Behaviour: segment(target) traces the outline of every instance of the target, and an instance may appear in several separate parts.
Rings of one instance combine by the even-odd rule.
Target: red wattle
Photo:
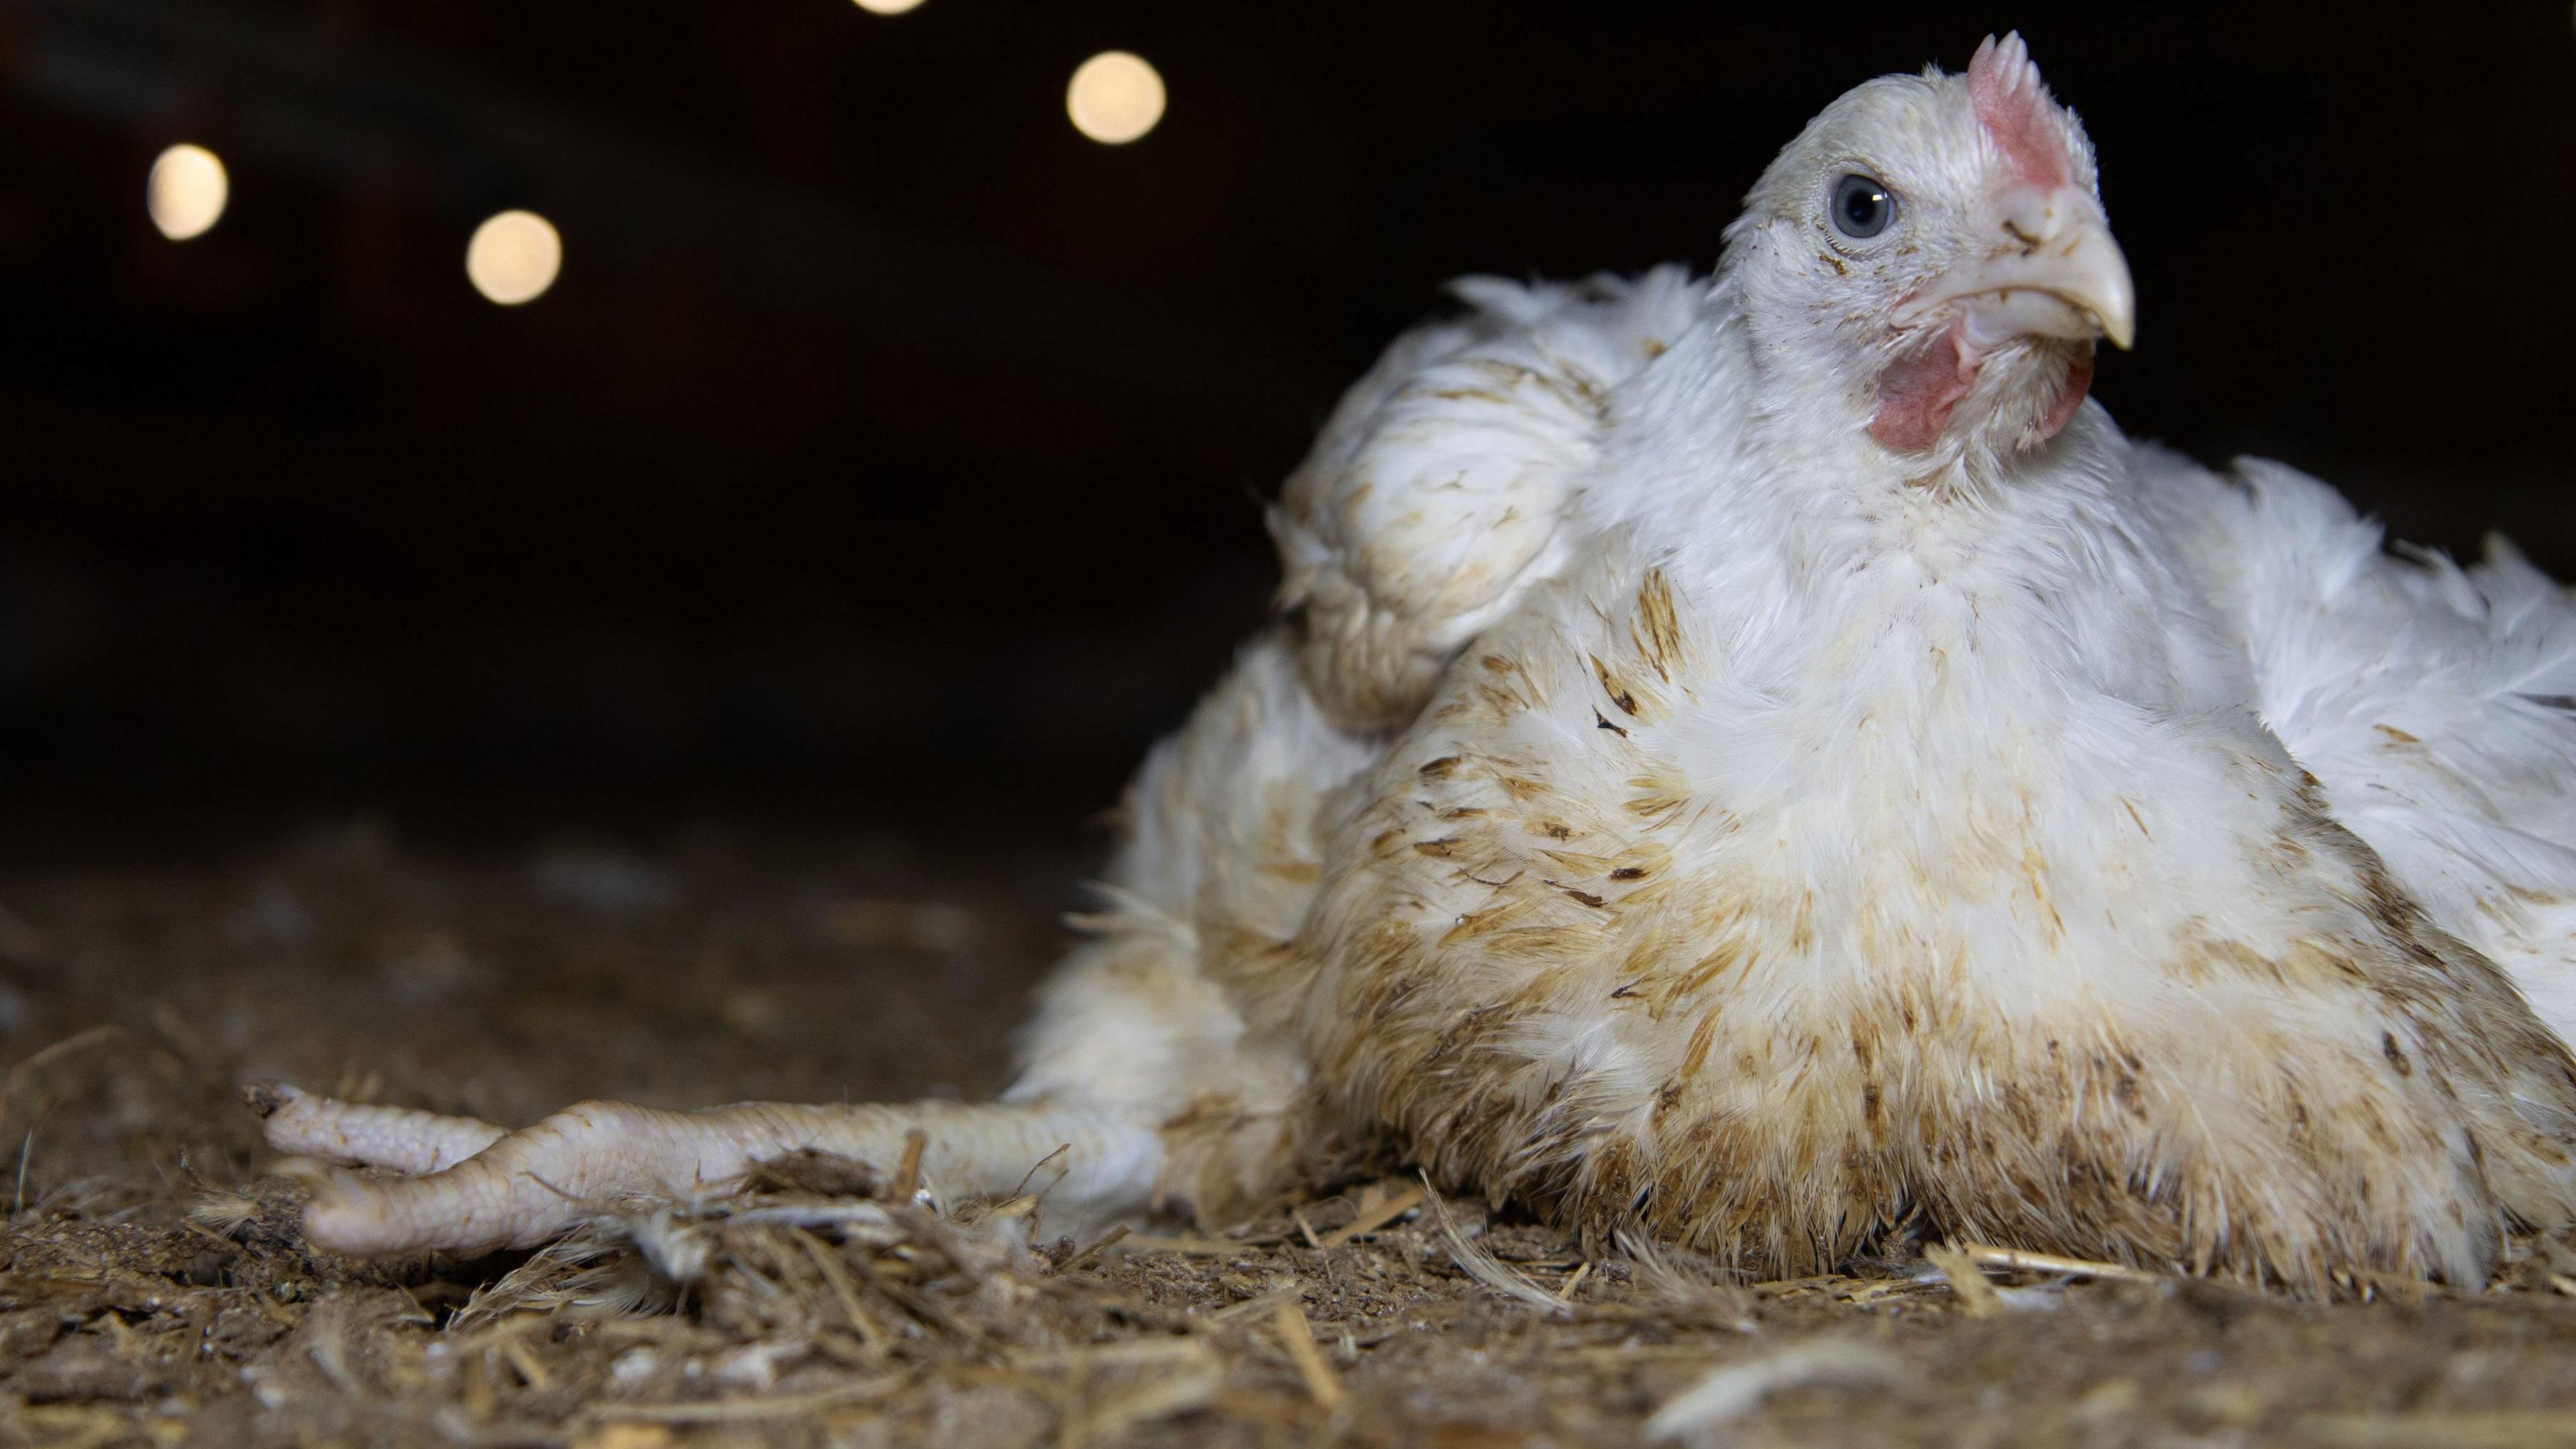
[[[1962,324],[1954,323],[1924,348],[1889,365],[1879,376],[1877,405],[1867,431],[1886,447],[1901,451],[1921,451],[1934,446],[1946,428],[1956,403],[1968,393],[1976,378],[1980,361],[1962,344]]]
[[[2086,397],[2095,371],[2095,360],[2089,353],[2079,357],[2071,364],[2064,384],[2041,423],[2040,436],[2042,441],[2053,438],[2068,424]]]

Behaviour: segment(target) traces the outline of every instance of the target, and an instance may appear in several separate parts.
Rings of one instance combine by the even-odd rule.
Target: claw
[[[268,1119],[303,1094],[291,1085],[275,1079],[265,1079],[247,1084],[242,1089],[243,1102],[262,1119]]]

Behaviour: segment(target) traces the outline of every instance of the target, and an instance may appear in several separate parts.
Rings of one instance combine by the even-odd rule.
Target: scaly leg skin
[[[914,1128],[928,1136],[921,1169],[927,1177],[963,1197],[1007,1195],[1050,1155],[1062,1150],[1065,1174],[1049,1194],[1050,1204],[1083,1218],[1140,1212],[1149,1205],[1163,1153],[1154,1129],[1096,1109],[1033,1103],[982,1105],[930,1102],[905,1107],[744,1104],[695,1112],[673,1112],[610,1102],[582,1102],[514,1134],[468,1119],[338,1101],[267,1083],[250,1090],[249,1103],[267,1117],[266,1136],[277,1150],[418,1173],[408,1178],[374,1179],[331,1168],[315,1174],[304,1226],[316,1246],[360,1257],[436,1251],[464,1255],[537,1246],[619,1200],[638,1196],[691,1201],[734,1191],[754,1165],[807,1148],[850,1157],[890,1177]]]

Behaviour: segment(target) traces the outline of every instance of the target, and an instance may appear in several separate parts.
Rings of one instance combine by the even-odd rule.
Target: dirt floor
[[[54,1445],[678,1445],[1589,1444],[1644,1440],[1755,1445],[2576,1445],[2576,1250],[2535,1241],[2486,1293],[2377,1291],[2306,1306],[2219,1285],[1992,1271],[1911,1242],[1829,1279],[1730,1285],[1665,1254],[1587,1262],[1566,1238],[1478,1203],[1429,1201],[1402,1175],[1352,1183],[1216,1238],[1173,1227],[1103,1245],[1050,1241],[1042,1201],[986,1209],[849,1198],[828,1163],[785,1164],[747,1205],[609,1220],[579,1243],[532,1257],[366,1265],[311,1252],[296,1230],[296,1188],[271,1175],[238,1086],[259,1077],[516,1123],[587,1095],[683,1106],[757,1097],[822,1100],[987,1094],[998,1086],[1027,990],[1059,943],[1081,862],[979,851],[934,858],[895,840],[751,842],[705,831],[634,854],[575,843],[474,864],[404,851],[380,828],[330,829],[227,868],[0,877],[0,1138],[13,1148],[0,1187],[0,1442]]]

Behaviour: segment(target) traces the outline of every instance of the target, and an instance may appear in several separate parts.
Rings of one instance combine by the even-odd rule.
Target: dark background
[[[576,821],[624,831],[730,816],[846,828],[1030,830],[1068,841],[1261,617],[1273,571],[1256,512],[1340,387],[1456,273],[1558,274],[1710,258],[1739,197],[1770,154],[1830,97],[1869,74],[1965,60],[1984,31],[2022,24],[2055,90],[2087,116],[2143,301],[2140,351],[2107,359],[2096,390],[2126,425],[2214,459],[2258,449],[2330,477],[2413,539],[2461,550],[2501,526],[2562,577],[2576,571],[2568,341],[2576,335],[2576,17],[2565,4],[2413,7],[2400,27],[2331,5],[1951,6],[935,1],[891,19],[833,0],[9,0],[0,30],[0,845],[18,858],[161,850],[353,811],[466,834]],[[482,216],[514,204],[545,212],[567,237],[562,280],[530,307],[489,306],[463,280],[464,240]],[[1145,54],[1171,86],[1164,125],[1123,149],[1083,141],[1061,108],[1072,67],[1109,47]],[[176,139],[209,145],[233,175],[221,225],[185,245],[162,240],[141,206],[149,161]]]

